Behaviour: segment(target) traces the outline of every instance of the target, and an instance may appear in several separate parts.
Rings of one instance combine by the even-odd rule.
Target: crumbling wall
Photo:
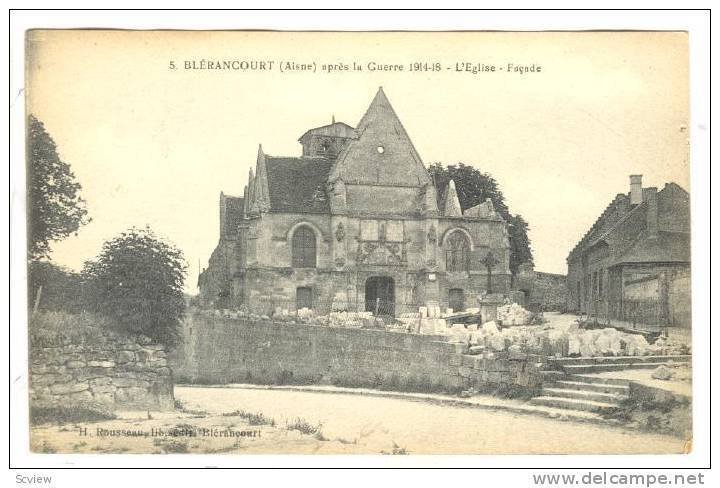
[[[123,336],[98,327],[72,331],[67,334],[59,333],[46,333],[33,326],[30,337],[30,405],[37,408],[58,407],[66,408],[81,407],[111,411],[122,409],[165,410],[174,408],[172,372],[167,363],[166,353],[164,345],[151,343],[146,336]],[[66,314],[50,313],[45,315],[41,320],[53,322],[81,317]]]

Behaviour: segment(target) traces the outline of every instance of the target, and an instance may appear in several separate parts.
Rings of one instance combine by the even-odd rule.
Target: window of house
[[[306,226],[301,226],[294,232],[292,240],[292,266],[299,268],[312,268],[316,267],[316,242],[314,230]]]
[[[312,291],[311,287],[298,287],[296,290],[296,309],[306,308],[311,309],[313,308]]]
[[[453,232],[447,237],[446,262],[446,267],[447,271],[467,271],[469,267],[469,262],[470,246],[467,237],[461,232]]]
[[[320,151],[323,152],[327,152],[330,150],[331,146],[331,141],[328,139],[323,139],[320,145]]]
[[[598,273],[598,295],[603,298],[603,294],[604,288],[603,290],[604,270],[600,269]]]

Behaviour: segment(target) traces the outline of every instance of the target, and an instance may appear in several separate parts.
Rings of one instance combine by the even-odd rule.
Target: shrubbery
[[[157,342],[172,346],[178,341],[180,322],[184,315],[186,305],[183,290],[186,265],[180,250],[155,236],[150,230],[133,228],[105,243],[99,256],[86,264],[81,274],[71,272],[49,262],[30,262],[29,269],[30,308],[34,308],[35,298],[39,297],[37,310],[43,313],[31,316],[30,327],[31,339],[49,341],[68,336],[90,336],[99,333],[97,327],[127,334],[142,334]]]
[[[83,271],[88,308],[107,317],[113,326],[124,332],[143,334],[160,343],[171,345],[178,341],[180,323],[185,311],[185,300],[183,289],[186,265],[181,251],[174,246],[156,237],[149,228],[141,229],[132,228],[104,244],[101,252],[96,260],[87,263]]]

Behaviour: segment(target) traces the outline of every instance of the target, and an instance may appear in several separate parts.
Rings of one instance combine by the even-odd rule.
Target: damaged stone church
[[[237,308],[244,305],[257,313],[269,313],[278,307],[292,311],[306,307],[323,314],[330,310],[369,311],[387,316],[416,310],[422,305],[433,304],[458,310],[477,306],[478,294],[509,292],[511,281],[509,266],[510,248],[506,223],[494,209],[491,201],[462,210],[452,181],[444,188],[437,188],[381,87],[355,128],[341,122],[310,129],[301,136],[302,154],[298,157],[277,157],[266,154],[260,146],[254,171],[250,172],[242,197],[220,194],[220,239],[199,279],[200,297],[206,305],[221,308]]]

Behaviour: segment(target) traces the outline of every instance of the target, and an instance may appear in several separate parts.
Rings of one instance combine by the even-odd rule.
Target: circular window
[[[382,145],[378,145],[380,146],[377,146],[377,151],[379,154],[383,154],[385,151],[384,147]]]

